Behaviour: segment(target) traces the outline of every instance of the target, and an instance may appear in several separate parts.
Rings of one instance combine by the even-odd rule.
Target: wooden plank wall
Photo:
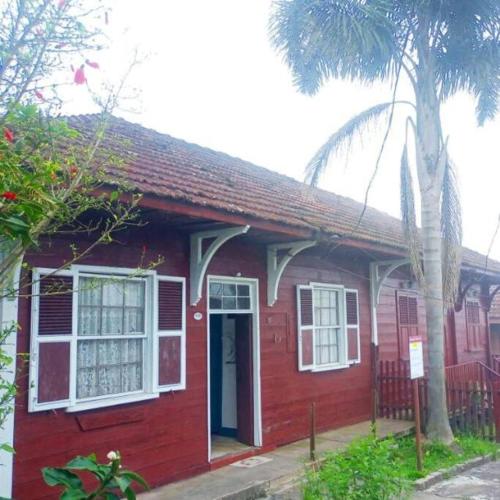
[[[408,281],[408,275],[401,273],[395,273],[387,279],[381,290],[378,311],[378,328],[380,351],[380,359],[390,361],[399,359],[398,333],[396,299],[396,290],[418,293],[418,311],[419,333],[424,339],[424,354],[427,355],[425,306],[423,295],[414,288],[410,289],[406,288]],[[486,341],[487,337],[487,329],[486,314],[480,309],[480,324],[482,343],[481,349],[470,351],[467,342],[467,329],[465,313],[465,308],[458,312],[453,311],[455,328],[456,353],[456,362],[461,363],[472,361],[487,361]],[[445,346],[450,350],[454,346]],[[450,355],[450,360],[455,357]]]
[[[296,257],[286,270],[280,284],[278,301],[272,309],[266,306],[266,275],[265,246],[255,244],[251,235],[230,241],[219,251],[208,269],[208,274],[259,278],[260,306],[263,435],[264,446],[271,447],[294,441],[308,435],[308,414],[311,401],[316,401],[317,426],[319,431],[368,419],[370,415],[370,334],[368,263],[343,256],[320,256],[313,250]],[[26,369],[20,381],[21,389],[16,402],[15,427],[15,473],[14,496],[17,500],[54,498],[54,491],[45,486],[39,470],[44,466],[60,466],[76,455],[95,452],[102,461],[110,450],[120,450],[125,466],[142,473],[152,487],[208,470],[207,387],[207,342],[206,303],[205,296],[196,307],[187,306],[187,390],[164,394],[160,398],[145,402],[78,413],[66,413],[64,409],[31,414],[27,412],[27,382]],[[320,280],[359,289],[361,328],[361,364],[347,369],[320,373],[297,372],[296,285]],[[151,225],[121,234],[117,243],[95,249],[83,264],[134,267],[139,265],[145,247],[147,261],[162,255],[165,260],[157,269],[159,273],[188,277],[189,235]],[[71,255],[68,241],[54,241],[28,259],[32,266],[56,267]],[[30,302],[25,298],[20,304],[19,352],[29,352]],[[202,321],[194,321],[195,311],[203,314]]]

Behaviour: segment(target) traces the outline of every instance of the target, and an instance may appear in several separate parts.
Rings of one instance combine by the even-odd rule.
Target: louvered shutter
[[[399,355],[401,359],[409,360],[409,337],[418,336],[418,300],[416,295],[397,291],[396,295],[397,299],[398,323],[398,333]]]
[[[311,370],[314,366],[314,321],[313,298],[313,290],[311,286],[299,285],[297,288],[297,310],[298,326],[297,330],[298,334],[298,363],[300,371]]]
[[[360,338],[359,315],[358,291],[354,289],[345,289],[346,331],[347,343],[348,363],[352,364],[360,362]]]
[[[33,274],[32,315],[30,365],[29,411],[33,412],[70,406],[71,400],[70,386],[73,331],[74,287],[74,278],[72,273],[68,271],[61,271],[54,275],[49,275],[49,270],[34,270]]]
[[[156,331],[155,346],[157,370],[157,391],[181,390],[185,388],[186,354],[185,321],[185,278],[157,276],[156,296]]]
[[[476,350],[480,349],[481,345],[481,339],[480,308],[479,303],[475,301],[467,300],[465,308],[466,318],[466,322],[467,342],[468,350]]]

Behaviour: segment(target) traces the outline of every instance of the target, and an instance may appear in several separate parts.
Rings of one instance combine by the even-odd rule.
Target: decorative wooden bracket
[[[370,296],[372,316],[371,314],[372,343],[378,346],[377,306],[380,298],[380,291],[385,280],[393,271],[402,266],[409,264],[410,260],[407,258],[401,259],[383,261],[379,261],[371,262],[369,267],[370,277]]]
[[[193,233],[190,239],[191,250],[190,251],[190,301],[191,305],[196,305],[202,297],[202,290],[205,273],[211,260],[218,249],[228,240],[236,236],[247,233],[250,227],[249,225],[236,227]],[[213,240],[205,251],[203,246],[205,240]]]
[[[315,246],[317,242],[309,240],[295,242],[269,245],[267,247],[267,300],[268,306],[273,306],[277,299],[279,283],[282,275],[287,265],[293,257],[303,250]],[[285,253],[280,255],[280,251],[285,251]]]

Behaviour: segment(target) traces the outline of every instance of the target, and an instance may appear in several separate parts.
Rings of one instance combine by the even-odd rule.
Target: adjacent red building
[[[42,483],[40,468],[61,465],[77,454],[96,452],[102,460],[109,450],[120,450],[127,466],[139,472],[154,486],[199,473],[229,461],[223,450],[238,452],[267,450],[307,436],[310,404],[315,401],[319,431],[369,419],[372,406],[372,365],[378,346],[381,359],[407,358],[407,338],[415,333],[426,335],[423,302],[406,266],[404,241],[398,220],[369,207],[355,232],[362,206],[354,201],[307,185],[244,161],[117,119],[111,120],[106,147],[126,152],[125,166],[110,172],[124,177],[142,194],[141,217],[148,224],[119,233],[114,243],[95,249],[77,264],[54,274],[72,255],[71,242],[84,249],[89,240],[47,240],[42,249],[27,256],[34,284],[32,297],[19,298],[17,352],[30,352],[29,369],[21,379],[14,420],[13,498],[22,499],[54,498],[54,492]],[[448,314],[446,334],[446,364],[489,358],[488,308],[491,286],[500,275],[500,265],[494,262],[484,272],[484,257],[465,249],[462,282],[463,299]],[[72,118],[72,125],[87,135],[95,125],[94,116]],[[161,256],[160,263],[145,272],[138,269]]]

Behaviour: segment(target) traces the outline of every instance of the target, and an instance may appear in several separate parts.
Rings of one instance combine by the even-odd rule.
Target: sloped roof
[[[119,176],[124,176],[139,192],[231,213],[322,232],[385,245],[401,249],[406,248],[400,220],[368,206],[358,226],[363,205],[351,199],[320,189],[311,187],[294,179],[232,156],[172,137],[116,117],[111,117],[106,130],[105,147],[118,152],[124,156],[124,165],[117,169],[110,168],[110,173]],[[86,136],[92,134],[98,122],[98,115],[80,115],[68,117],[69,124]],[[464,248],[464,263],[479,268],[485,266],[485,256]],[[500,271],[500,263],[490,260],[488,266],[490,270]]]

